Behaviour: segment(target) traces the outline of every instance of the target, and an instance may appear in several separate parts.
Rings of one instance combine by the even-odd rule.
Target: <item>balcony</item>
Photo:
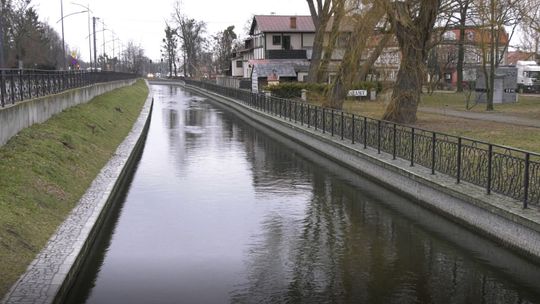
[[[265,55],[266,59],[307,59],[307,54],[306,50],[267,50]]]

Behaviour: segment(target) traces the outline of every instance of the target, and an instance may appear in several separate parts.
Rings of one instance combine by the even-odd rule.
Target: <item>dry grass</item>
[[[540,95],[520,95],[517,103],[503,104],[496,104],[494,111],[490,112],[501,113],[521,117],[540,119]],[[431,95],[424,94],[420,106],[438,108],[446,108],[463,111],[467,111],[467,93],[435,93]],[[474,104],[474,96],[471,96],[469,106],[469,111],[478,112],[485,112],[485,104]]]

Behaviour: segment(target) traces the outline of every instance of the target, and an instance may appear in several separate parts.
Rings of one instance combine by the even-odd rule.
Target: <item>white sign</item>
[[[351,97],[367,97],[367,90],[351,90],[348,92],[348,96]]]

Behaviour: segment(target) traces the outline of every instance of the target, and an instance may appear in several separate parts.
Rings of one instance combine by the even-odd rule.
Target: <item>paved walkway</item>
[[[540,128],[540,120],[536,119],[520,117],[499,113],[490,113],[470,112],[447,109],[433,108],[423,107],[419,107],[419,111],[425,113],[438,114],[468,119],[481,120],[502,123],[524,126],[529,127]]]

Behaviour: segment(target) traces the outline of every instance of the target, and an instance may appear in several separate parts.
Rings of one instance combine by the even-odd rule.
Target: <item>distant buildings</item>
[[[257,91],[267,84],[268,76],[274,80],[276,74],[280,81],[304,81],[308,74],[315,34],[315,28],[311,16],[255,15],[252,21],[249,38],[244,41],[243,45],[234,52],[232,62],[232,76],[243,79],[244,87]],[[450,87],[455,87],[457,83],[457,66],[458,50],[460,42],[460,29],[450,29],[443,33],[441,42],[433,50],[434,54],[427,67],[432,70],[432,74],[440,78],[440,83]],[[474,27],[467,27],[465,31],[464,46],[464,81],[471,81],[476,79],[477,66],[481,65],[487,49],[487,31]],[[384,81],[395,81],[400,64],[401,54],[395,39],[391,39],[384,49],[374,65],[372,76],[376,79]],[[330,81],[343,57],[347,39],[351,35],[352,27],[343,23],[340,29],[340,34],[327,71],[327,80]],[[507,33],[502,33],[499,38],[498,54],[502,60],[501,65],[507,64],[507,51],[508,37]],[[375,45],[380,37],[374,36],[369,43]],[[329,41],[330,24],[324,41]]]

